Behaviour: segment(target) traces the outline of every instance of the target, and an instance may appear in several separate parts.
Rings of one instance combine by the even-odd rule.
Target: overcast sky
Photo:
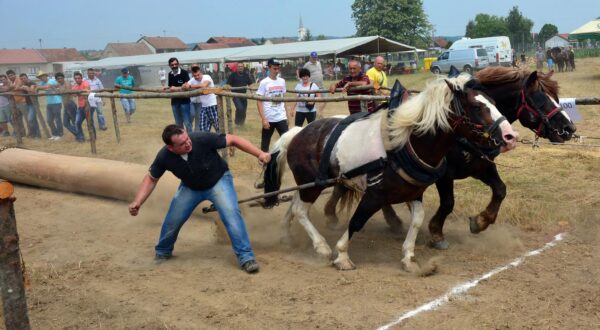
[[[310,29],[312,35],[351,36],[356,32],[351,16],[351,0],[304,1],[296,0],[243,0],[231,1],[171,0],[167,1],[147,0],[103,0],[95,2],[76,0],[29,1],[21,0],[0,0],[3,30],[0,34],[0,48],[39,48],[41,38],[43,48],[72,47],[80,49],[103,49],[108,42],[135,42],[141,35],[156,36],[177,36],[186,43],[206,41],[210,36],[241,36],[250,38],[296,36],[300,14],[306,28]],[[534,21],[533,31],[538,32],[545,22],[555,24],[561,33],[567,33],[600,15],[600,0],[528,0],[514,1],[424,0],[424,9],[435,29],[436,35],[464,35],[466,23],[479,13],[506,16],[513,5],[518,5],[523,15]]]

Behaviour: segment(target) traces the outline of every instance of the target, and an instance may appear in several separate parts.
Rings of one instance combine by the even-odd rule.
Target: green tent
[[[585,40],[589,39],[593,39],[600,40],[600,17],[587,23],[573,31],[569,35],[569,39]]]

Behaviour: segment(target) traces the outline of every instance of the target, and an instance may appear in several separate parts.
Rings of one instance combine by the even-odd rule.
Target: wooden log
[[[19,239],[16,224],[15,213],[13,204],[15,199],[12,197],[4,199],[0,199],[0,273],[1,292],[4,318],[6,329],[30,329],[24,283],[19,245]]]
[[[111,112],[113,120],[114,127],[117,141],[117,143],[120,143],[121,139],[120,134],[120,130],[118,120],[117,111],[116,107],[115,100],[114,98],[110,98],[111,108]]]
[[[575,101],[576,105],[595,105],[600,104],[600,97],[589,97],[587,98],[577,98]]]
[[[41,125],[44,135],[45,138],[50,138],[50,134],[49,129],[46,122],[40,109],[38,96],[31,96],[31,97],[34,107],[35,112],[38,119],[39,125]],[[62,117],[58,119],[62,120]]]
[[[219,131],[222,133],[226,133],[225,129],[224,110],[224,103],[223,96],[219,95],[217,98],[217,106],[219,126]],[[226,161],[228,161],[228,153],[227,148],[225,148],[220,151],[221,153],[221,157]]]

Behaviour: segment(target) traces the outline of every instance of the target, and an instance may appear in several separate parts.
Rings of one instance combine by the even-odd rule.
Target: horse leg
[[[402,249],[403,253],[402,264],[403,269],[409,272],[414,273],[420,270],[420,268],[415,260],[414,251],[415,244],[417,236],[422,224],[424,216],[424,211],[422,203],[420,200],[415,200],[408,203],[411,213],[411,223],[406,237]]]
[[[291,207],[291,215],[288,220],[288,215],[286,214],[284,221],[288,221],[285,225],[289,233],[289,222],[293,217],[298,218],[301,225],[302,225],[312,241],[315,251],[321,256],[328,260],[331,259],[332,251],[325,239],[318,231],[311,222],[308,216],[308,212],[313,204],[312,202],[305,202],[301,200],[300,193],[296,193],[294,196]]]
[[[402,220],[400,219],[391,205],[386,203],[382,207],[382,213],[383,211],[384,218],[389,226],[390,226],[390,230],[394,233],[401,233],[402,231]]]
[[[452,177],[445,176],[436,182],[436,186],[438,193],[440,202],[440,206],[430,221],[428,226],[431,237],[430,246],[439,250],[448,250],[449,244],[445,239],[443,232],[443,226],[448,215],[453,211],[454,203],[455,203],[453,190],[454,186],[454,181]]]
[[[335,266],[340,270],[351,270],[356,268],[354,264],[349,257],[348,251],[349,247],[349,243],[354,233],[361,230],[369,219],[380,209],[382,205],[383,197],[377,197],[367,191],[360,201],[349,223],[348,228],[336,244],[337,257],[334,262]]]
[[[339,221],[336,211],[337,204],[341,198],[347,190],[345,186],[341,184],[335,184],[333,191],[324,208],[324,213],[327,219],[327,224],[328,228],[332,229],[336,229]]]
[[[470,217],[470,231],[475,234],[485,230],[489,225],[494,223],[497,217],[500,206],[506,195],[506,186],[498,174],[496,166],[495,165],[488,168],[482,177],[477,178],[487,185],[492,189],[492,198],[485,210],[475,217]]]

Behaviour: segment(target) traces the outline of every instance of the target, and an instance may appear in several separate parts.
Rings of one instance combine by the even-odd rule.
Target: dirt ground
[[[507,263],[527,251],[541,247],[559,230],[567,232],[566,240],[540,255],[529,258],[519,267],[502,272],[439,309],[421,314],[400,324],[397,328],[416,329],[438,328],[445,329],[483,328],[589,329],[597,327],[600,316],[600,272],[599,215],[591,215],[586,228],[566,226],[526,232],[508,224],[496,225],[480,235],[470,235],[466,218],[450,217],[446,235],[452,245],[448,251],[436,251],[426,247],[427,232],[419,236],[416,252],[419,262],[435,259],[439,273],[428,277],[415,277],[400,270],[402,236],[389,232],[381,214],[376,215],[364,230],[353,239],[350,252],[359,269],[348,272],[340,272],[316,256],[307,236],[296,222],[293,227],[294,241],[290,248],[279,243],[279,222],[288,206],[280,206],[270,211],[254,208],[244,209],[253,245],[262,268],[258,275],[248,275],[238,269],[228,242],[218,238],[214,215],[191,218],[182,231],[175,252],[176,258],[156,266],[153,261],[153,250],[164,212],[159,206],[147,205],[138,218],[128,216],[126,203],[93,197],[18,186],[16,208],[22,250],[32,282],[32,288],[27,292],[31,323],[35,329],[73,328],[90,329],[121,329],[125,328],[166,329],[238,328],[256,329],[281,328],[374,328],[392,321],[400,315],[442,295],[452,287]],[[343,231],[326,229],[319,203],[312,213],[316,223],[332,246]],[[254,192],[249,183],[236,180],[240,195]],[[397,206],[405,220],[408,213],[403,206]]]
[[[451,248],[443,252],[428,248],[426,224],[417,239],[416,258],[421,263],[435,262],[438,273],[422,278],[402,272],[400,264],[404,234],[392,234],[379,212],[351,242],[350,255],[358,269],[342,273],[316,256],[308,236],[297,222],[293,222],[293,241],[290,247],[280,243],[280,222],[288,205],[266,210],[244,206],[243,211],[261,271],[250,276],[239,269],[228,241],[219,234],[215,215],[195,216],[182,229],[172,260],[156,265],[153,260],[154,248],[168,201],[144,205],[138,218],[129,216],[126,202],[17,185],[15,206],[22,252],[32,284],[27,293],[30,320],[34,329],[249,329],[374,328],[393,322],[401,315],[435,299],[457,285],[473,279],[543,246],[559,232],[566,232],[565,239],[543,253],[526,259],[520,266],[499,273],[436,310],[418,314],[393,328],[409,329],[598,329],[600,322],[600,196],[597,185],[600,180],[600,150],[596,148],[565,148],[543,145],[534,153],[528,144],[498,158],[499,170],[509,190],[496,224],[477,236],[468,232],[468,218],[482,210],[490,195],[488,188],[472,178],[455,183],[456,206],[444,229]],[[122,142],[117,146],[112,130],[99,132],[97,157],[148,165],[161,145],[160,130],[172,118],[166,100],[141,100],[133,124],[122,124]],[[600,59],[583,59],[577,66],[589,69],[557,75],[563,96],[580,97],[596,96],[600,75]],[[260,194],[252,186],[259,171],[253,158],[238,152],[230,161],[239,198]],[[25,148],[60,154],[90,157],[89,145],[75,144],[70,137],[57,142],[26,140]],[[600,115],[598,105],[579,108],[584,120],[578,124],[578,133],[596,138]],[[325,225],[321,198],[310,213],[314,223],[332,247],[344,229],[330,230]],[[259,130],[255,103],[250,103],[247,127],[235,132],[258,144]],[[399,78],[410,88],[420,88],[431,75],[426,73]],[[438,205],[434,187],[425,194],[426,223]],[[326,115],[345,113],[345,103],[329,104]],[[398,205],[396,209],[407,227],[407,207]],[[521,138],[532,138],[532,134],[520,126]],[[13,142],[0,137],[0,145]],[[284,187],[293,185],[288,176]]]

